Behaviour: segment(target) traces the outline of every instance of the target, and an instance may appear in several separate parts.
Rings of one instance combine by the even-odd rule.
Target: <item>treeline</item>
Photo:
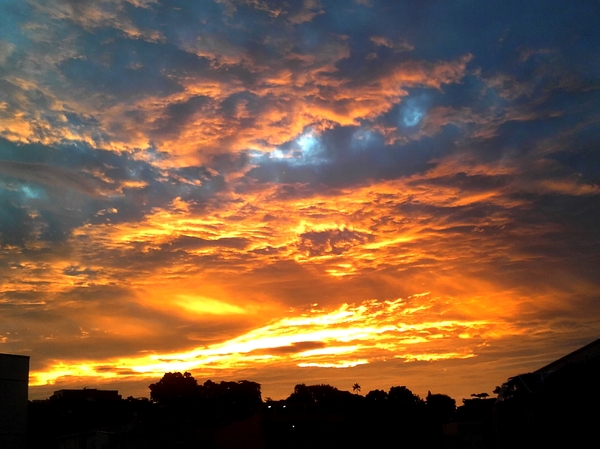
[[[393,386],[386,390],[373,390],[364,395],[359,395],[360,385],[354,384],[354,394],[326,384],[314,385],[298,384],[285,400],[262,399],[260,384],[251,381],[198,383],[191,373],[165,373],[161,380],[150,385],[150,399],[105,400],[99,395],[93,395],[97,390],[69,399],[64,395],[30,403],[29,448],[86,449],[94,447],[128,449],[176,447],[183,448],[292,448],[309,446],[313,448],[360,447],[421,447],[430,448],[447,447],[443,432],[443,424],[452,421],[456,414],[456,402],[447,395],[430,393],[423,399],[404,386]]]
[[[405,386],[392,386],[389,391],[375,390],[368,392],[365,396],[340,390],[333,386],[326,384],[311,385],[299,384],[295,386],[293,392],[284,400],[274,401],[268,398],[263,402],[260,384],[251,381],[225,382],[216,383],[210,380],[201,385],[194,378],[191,373],[165,373],[159,382],[150,385],[150,397],[153,402],[172,413],[179,411],[203,416],[213,423],[218,416],[222,419],[215,424],[223,424],[229,421],[243,419],[257,412],[262,404],[266,404],[266,412],[272,414],[293,413],[297,415],[308,414],[348,414],[362,411],[370,413],[379,412],[409,417],[409,416],[426,415],[437,422],[442,422],[450,420],[457,409],[455,400],[444,394],[432,394],[430,391],[424,400]]]
[[[305,447],[309,445],[319,447],[416,447],[432,448],[446,447],[443,431],[443,424],[453,419],[456,412],[455,400],[444,394],[432,394],[431,392],[423,399],[404,386],[393,386],[388,391],[376,390],[368,392],[365,396],[340,390],[330,385],[312,385],[298,384],[287,399],[280,401],[267,401],[264,423],[271,447],[277,447],[277,442],[290,441],[290,447]]]
[[[258,383],[244,380],[236,382],[223,381],[219,383],[208,380],[200,386],[191,374],[175,372],[176,373],[166,373],[160,381],[149,386],[150,392],[150,399],[158,406],[158,410],[163,412],[164,420],[182,419],[188,421],[193,420],[207,426],[221,426],[245,419],[252,415],[260,412],[262,404],[261,387]]]

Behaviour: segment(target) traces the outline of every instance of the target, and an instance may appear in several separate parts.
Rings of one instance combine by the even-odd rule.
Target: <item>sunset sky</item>
[[[285,0],[4,0],[0,6],[0,352],[30,355],[30,398],[44,398],[60,388],[112,388],[127,396],[149,396],[148,385],[171,371],[190,371],[199,382],[245,379],[261,383],[263,397],[287,398],[296,383],[328,383],[346,391],[357,381],[364,392],[403,384],[417,394],[446,393],[457,399],[492,390],[510,376],[533,370],[600,337],[600,2],[537,0]]]

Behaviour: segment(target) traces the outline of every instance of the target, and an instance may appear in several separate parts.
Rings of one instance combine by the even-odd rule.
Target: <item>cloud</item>
[[[400,62],[379,75],[376,70],[367,78],[358,78],[339,64],[351,54],[343,36],[320,33],[306,34],[304,29],[293,30],[301,39],[275,38],[256,41],[252,51],[235,42],[247,42],[248,37],[233,33],[223,33],[215,26],[199,34],[185,25],[177,35],[164,34],[172,41],[148,42],[131,34],[115,34],[112,29],[122,29],[128,9],[108,1],[97,4],[65,5],[55,11],[45,4],[31,10],[32,22],[42,22],[47,14],[62,24],[62,36],[47,36],[54,39],[71,38],[59,54],[40,41],[26,57],[45,52],[44,69],[26,84],[18,80],[18,68],[12,68],[14,75],[10,78],[15,94],[4,135],[22,142],[56,143],[61,141],[82,139],[92,145],[119,151],[139,147],[147,149],[152,141],[183,161],[196,163],[206,153],[237,152],[252,148],[264,151],[274,145],[282,144],[312,124],[323,126],[330,122],[346,125],[355,123],[369,110],[368,117],[374,118],[399,101],[405,87],[417,85],[437,86],[459,80],[464,69],[464,61],[452,70],[453,62],[434,64],[416,60]],[[106,27],[109,38],[99,41],[88,33],[81,39],[74,39],[80,32],[78,27]],[[15,100],[24,93],[30,94],[38,91],[54,107],[41,106],[39,95],[28,104]],[[191,9],[188,14],[217,18],[217,12],[207,8]],[[50,77],[64,77],[76,90],[67,91]],[[312,11],[319,8],[316,3],[304,2],[301,10]],[[230,113],[232,98],[237,95],[244,99],[235,103],[235,117]],[[152,3],[144,6],[152,10],[161,6]],[[334,88],[339,91],[334,97],[328,93]],[[41,107],[44,114],[33,113]],[[129,11],[137,19],[136,9]]]
[[[183,249],[188,250],[192,250],[216,246],[219,247],[242,249],[248,246],[249,242],[248,240],[241,238],[223,238],[211,240],[190,236],[181,236],[174,240],[172,240],[162,246],[163,249],[171,251]]]
[[[548,2],[435,3],[232,0],[193,2],[134,1],[64,2],[48,1],[3,3],[0,20],[0,214],[1,340],[5,352],[29,353],[40,384],[48,380],[66,388],[75,378],[127,386],[155,381],[161,370],[193,369],[202,376],[255,378],[288,393],[294,382],[360,382],[364,388],[387,388],[400,370],[425,393],[433,380],[451,393],[482,391],[518,372],[533,369],[561,349],[573,349],[597,330],[598,206],[598,87],[596,5],[560,7]],[[431,379],[430,370],[447,370],[443,380]]]
[[[69,276],[78,276],[95,277],[97,273],[98,275],[98,270],[93,270],[89,268],[81,269],[80,267],[76,266],[69,266],[63,270],[63,273]]]
[[[0,64],[5,64],[15,49],[15,45],[9,42],[0,41]]]
[[[319,0],[302,0],[302,5],[299,11],[294,12],[289,15],[288,19],[291,24],[301,24],[305,22],[309,22],[316,16],[325,13],[321,6]]]
[[[87,30],[91,30],[108,26],[119,30],[124,33],[127,37],[136,39],[139,38],[152,41],[160,40],[163,36],[156,30],[144,30],[136,27],[129,17],[127,17],[127,10],[126,5],[122,2],[111,0],[105,0],[98,2],[83,0],[85,1],[66,1],[66,2],[51,0],[38,2],[33,4],[38,11],[50,15],[53,19],[58,20],[65,19],[73,22]],[[157,2],[153,1],[136,1],[127,2],[139,8],[149,8]]]
[[[54,187],[74,190],[86,195],[94,197],[101,197],[104,195],[102,182],[96,179],[59,167],[36,163],[28,163],[8,161],[0,161],[0,174],[20,179],[25,181],[38,183]]]
[[[391,49],[395,49],[397,51],[410,51],[414,49],[414,46],[409,44],[410,43],[404,42],[395,43],[390,39],[385,37],[379,36],[373,36],[369,39],[377,46],[383,46]]]
[[[281,358],[280,363],[291,362],[300,366],[331,366],[330,358],[342,353],[350,359],[360,357],[377,359],[384,357],[386,353],[393,353],[395,345],[421,345],[435,348],[440,346],[440,342],[426,338],[411,339],[408,335],[426,335],[427,331],[434,329],[453,334],[462,332],[466,329],[476,329],[480,334],[492,323],[445,321],[412,324],[413,316],[409,322],[393,325],[389,322],[403,315],[408,318],[402,311],[401,299],[383,304],[372,301],[356,307],[346,305],[327,313],[313,310],[303,316],[286,318],[223,343],[194,349],[185,353],[152,355],[121,362],[118,370],[132,370],[140,374],[185,369],[225,369],[229,367],[251,363],[260,364],[274,358]],[[34,384],[53,382],[61,376],[87,371],[97,376],[107,374],[106,366],[114,366],[114,361],[102,364],[97,372],[94,365],[55,365],[46,372],[33,373]],[[473,356],[468,353],[455,352],[443,354],[438,352],[430,353],[426,350],[427,355],[412,355],[404,357],[410,360],[460,358]],[[331,342],[356,344],[332,347]],[[287,346],[290,350],[281,350]],[[360,363],[348,363],[352,366]]]
[[[361,244],[370,240],[369,234],[354,231],[342,228],[338,229],[319,231],[308,231],[300,234],[300,241],[298,244],[298,250],[306,255],[310,257],[331,254],[337,255],[341,254],[357,244]]]

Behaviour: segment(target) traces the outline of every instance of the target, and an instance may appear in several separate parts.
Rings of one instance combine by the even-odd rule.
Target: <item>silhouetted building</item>
[[[29,358],[28,356],[6,354],[0,354],[0,448],[5,449],[25,449],[27,440],[27,418],[28,396]]]
[[[101,390],[90,388],[85,388],[83,389],[64,389],[56,391],[54,393],[50,398],[50,400],[80,401],[100,401],[104,402],[109,401],[117,401],[121,400],[121,395],[119,395],[117,390]]]
[[[600,390],[597,383],[600,378],[600,339],[599,339],[533,372],[518,375],[510,378],[501,387],[495,407],[495,421],[500,448],[537,447],[585,447],[588,442],[597,439],[596,429],[600,418]]]

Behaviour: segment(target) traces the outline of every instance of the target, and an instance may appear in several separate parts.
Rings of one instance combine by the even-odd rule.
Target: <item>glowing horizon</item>
[[[345,357],[361,354],[361,359],[339,361],[343,367],[369,363],[369,359],[403,358],[407,360],[437,360],[447,358],[466,358],[475,356],[469,349],[465,352],[431,353],[427,347],[426,343],[439,343],[442,331],[455,334],[460,331],[454,338],[471,338],[465,331],[470,330],[481,334],[483,329],[497,327],[491,323],[480,321],[457,321],[421,322],[412,309],[402,307],[403,299],[381,303],[372,300],[355,307],[344,304],[338,309],[328,313],[312,309],[298,317],[282,319],[228,341],[183,352],[167,354],[153,354],[126,359],[108,360],[97,362],[89,361],[70,364],[61,363],[51,366],[46,371],[32,372],[30,386],[52,385],[56,379],[65,376],[80,376],[104,378],[132,377],[136,374],[153,375],[176,371],[193,371],[201,374],[204,366],[212,371],[267,361],[281,363],[294,363],[298,366],[317,366],[332,367],[338,365],[336,357],[341,354]],[[413,322],[392,324],[396,319],[410,317]],[[305,350],[300,349],[310,343],[320,346]],[[407,350],[408,344],[412,350],[404,355],[397,354]],[[276,354],[287,349],[289,353],[281,355]],[[422,353],[414,353],[421,347]],[[431,328],[438,332],[432,335]],[[263,353],[253,355],[257,350]]]

